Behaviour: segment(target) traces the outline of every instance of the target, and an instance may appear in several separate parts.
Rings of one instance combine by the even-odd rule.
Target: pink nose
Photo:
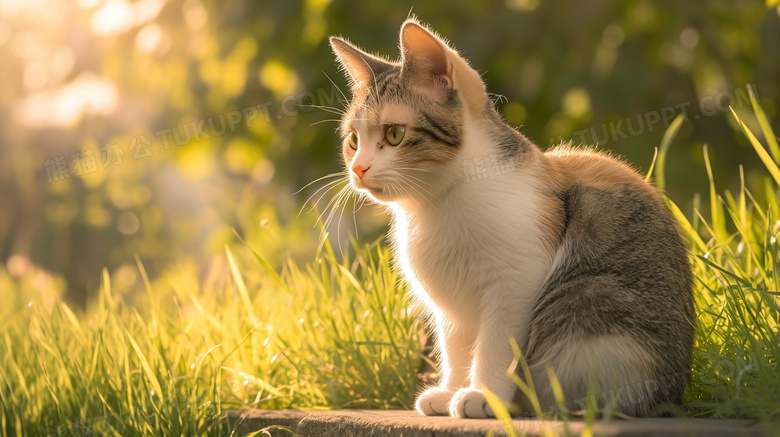
[[[352,171],[360,178],[362,179],[366,173],[370,168],[370,166],[366,167],[362,165],[358,164],[354,164],[352,167]]]

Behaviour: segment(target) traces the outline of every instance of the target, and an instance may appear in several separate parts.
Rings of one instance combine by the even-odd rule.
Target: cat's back
[[[540,160],[539,180],[548,194],[549,215],[545,220],[553,231],[554,261],[547,277],[534,302],[526,357],[538,370],[550,365],[555,368],[565,392],[572,399],[584,399],[588,391],[588,382],[592,375],[588,365],[601,366],[600,390],[614,385],[615,372],[620,373],[618,387],[638,387],[648,381],[656,382],[665,389],[646,394],[640,399],[618,401],[622,412],[632,415],[647,415],[657,403],[666,401],[679,402],[686,384],[694,335],[695,318],[691,271],[686,245],[659,191],[641,175],[619,160],[592,150],[581,150],[565,147],[546,152]]]
[[[556,175],[553,190],[559,206],[560,242],[556,260],[535,307],[537,322],[544,320],[558,322],[536,324],[536,335],[556,337],[554,331],[567,324],[563,320],[580,320],[572,329],[596,335],[604,335],[609,332],[621,332],[637,339],[651,349],[666,350],[661,361],[672,368],[684,370],[690,352],[694,314],[690,266],[686,246],[670,213],[667,209],[658,190],[627,165],[609,156],[592,151],[566,148],[545,152],[551,174]]]
[[[565,147],[545,152],[546,182],[557,209],[553,217],[556,221],[557,239],[562,246],[581,249],[580,259],[609,261],[620,265],[633,260],[644,271],[662,267],[660,262],[643,263],[640,259],[659,259],[674,260],[676,265],[667,267],[682,271],[689,271],[687,252],[674,220],[665,205],[659,190],[628,165],[608,155],[591,150]],[[633,255],[627,258],[615,259],[624,251]]]
[[[647,182],[632,168],[625,163],[607,154],[587,148],[576,148],[569,146],[560,146],[543,152],[549,168],[555,177],[551,184],[556,185],[559,190],[568,185],[579,185],[592,187],[609,188],[620,186],[628,186],[655,199],[660,203],[661,199],[657,189]]]
[[[586,149],[558,148],[545,153],[551,176],[549,188],[558,202],[559,236],[563,251],[579,250],[575,255],[581,267],[603,264],[603,269],[618,274],[628,275],[636,268],[638,275],[647,276],[656,273],[663,274],[665,280],[682,286],[690,279],[690,270],[685,245],[674,220],[664,203],[659,191],[634,170],[624,163],[607,155]]]

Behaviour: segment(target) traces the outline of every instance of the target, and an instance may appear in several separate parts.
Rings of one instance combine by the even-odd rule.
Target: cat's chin
[[[379,187],[373,187],[363,186],[361,187],[355,187],[359,192],[366,194],[373,200],[379,203],[386,204],[392,203],[401,200],[395,196],[391,194],[394,191]]]
[[[380,188],[374,188],[364,187],[361,191],[368,194],[372,199],[378,202],[383,203],[389,203],[395,200],[394,196],[390,195],[388,191],[384,189]]]

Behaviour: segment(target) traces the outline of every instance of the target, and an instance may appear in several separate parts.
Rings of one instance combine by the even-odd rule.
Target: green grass
[[[753,109],[772,158],[737,114],[733,114],[739,125],[766,166],[769,176],[765,176],[757,196],[746,188],[741,167],[742,184],[736,192],[727,191],[718,196],[705,147],[704,151],[710,182],[709,223],[695,210],[690,223],[673,207],[691,242],[697,294],[698,325],[691,384],[686,396],[688,413],[695,416],[716,417],[741,417],[765,420],[780,418],[780,369],[777,361],[780,356],[780,305],[780,251],[777,240],[780,229],[780,172],[777,165],[780,154],[776,138],[760,106],[753,99]],[[758,203],[757,197],[766,198],[766,203]]]
[[[85,314],[77,317],[51,290],[38,288],[45,273],[37,269],[17,279],[0,271],[0,284],[6,296],[0,320],[0,346],[4,359],[0,361],[0,429],[4,435],[41,435],[61,427],[63,435],[80,435],[93,428],[102,434],[141,435],[212,435],[220,434],[222,409],[247,405],[265,408],[408,408],[412,405],[421,353],[421,329],[388,261],[386,247],[356,245],[358,255],[355,259],[338,258],[328,244],[321,261],[301,266],[291,262],[279,273],[269,269],[257,283],[245,281],[231,251],[251,251],[241,245],[226,251],[227,264],[215,270],[199,285],[194,269],[183,267],[149,284],[139,263],[148,293],[135,307],[111,291],[111,280],[106,272],[98,303]],[[263,270],[268,264],[258,255],[248,269]]]
[[[290,261],[279,271],[272,268],[251,243],[234,245],[204,274],[185,262],[150,281],[140,261],[138,267],[146,292],[140,297],[117,291],[106,271],[99,295],[84,314],[77,314],[61,301],[62,282],[35,267],[15,276],[0,267],[0,288],[4,296],[0,312],[0,433],[7,435],[87,435],[90,430],[109,435],[216,435],[223,432],[223,409],[250,405],[262,408],[411,408],[415,392],[425,333],[382,244],[352,245],[352,256],[337,256],[327,243],[320,259],[303,265]],[[776,239],[780,230],[780,148],[759,105],[754,105],[755,123],[769,152],[735,113],[736,120],[768,169],[754,193],[742,185],[736,192],[718,191],[710,171],[710,204],[686,214],[668,201],[690,243],[695,276],[698,322],[691,382],[679,414],[700,417],[731,417],[767,420],[780,418],[779,336],[780,250]],[[663,184],[664,159],[680,124],[673,124],[664,139],[655,168],[656,180]]]

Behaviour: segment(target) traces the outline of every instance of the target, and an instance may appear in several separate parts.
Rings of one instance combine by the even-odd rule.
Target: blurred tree
[[[338,116],[306,105],[342,106],[341,91],[347,91],[326,41],[329,34],[340,34],[371,51],[396,57],[398,26],[412,12],[450,40],[484,77],[507,119],[544,148],[568,140],[599,144],[646,171],[668,121],[684,109],[689,118],[670,155],[667,187],[679,205],[707,186],[700,145],[707,143],[719,183],[737,184],[737,163],[744,163],[748,174],[761,167],[741,135],[734,135],[727,105],[745,106],[748,86],[754,88],[768,114],[777,121],[780,68],[780,11],[759,0],[736,0],[702,3],[638,0],[552,1],[516,0],[415,5],[411,2],[184,0],[39,0],[23,2],[0,0],[0,261],[20,253],[67,278],[70,298],[82,302],[97,287],[101,267],[127,272],[136,253],[152,272],[183,258],[203,262],[233,239],[231,227],[261,247],[277,264],[286,255],[312,258],[316,248],[313,213],[295,218],[302,202],[323,184],[292,194],[308,182],[342,168],[335,134]],[[370,211],[360,219],[363,235],[378,235],[383,219]],[[353,225],[346,213],[341,228],[345,237]]]

